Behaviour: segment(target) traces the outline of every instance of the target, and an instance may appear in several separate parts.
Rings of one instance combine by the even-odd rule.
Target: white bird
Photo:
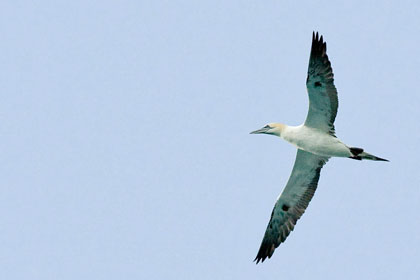
[[[251,132],[251,134],[270,134],[280,137],[293,145],[298,149],[296,158],[292,172],[285,188],[277,200],[275,205],[261,245],[258,253],[254,261],[259,262],[271,257],[276,249],[287,237],[294,228],[297,221],[303,214],[313,196],[318,184],[321,168],[332,157],[344,157],[359,160],[364,159],[378,161],[389,161],[364,152],[362,148],[349,147],[335,136],[334,121],[336,117],[338,105],[337,91],[334,85],[333,73],[330,62],[326,53],[326,43],[317,34],[313,33],[312,44],[306,83],[309,99],[309,110],[304,124],[297,126],[290,126],[278,123],[271,123],[258,130]]]

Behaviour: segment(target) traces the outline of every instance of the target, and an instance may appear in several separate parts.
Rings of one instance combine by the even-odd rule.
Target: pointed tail
[[[367,159],[365,160],[381,161],[385,161],[389,162],[389,160],[375,156],[366,152],[365,153],[363,149],[360,148],[352,147],[349,149],[353,156],[351,157],[350,158],[358,160]]]

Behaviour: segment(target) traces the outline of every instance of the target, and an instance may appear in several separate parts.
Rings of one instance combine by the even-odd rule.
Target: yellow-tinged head
[[[251,132],[251,134],[268,134],[275,135],[280,137],[283,130],[284,130],[285,126],[284,124],[278,123],[270,123],[268,124],[262,128],[255,131]]]

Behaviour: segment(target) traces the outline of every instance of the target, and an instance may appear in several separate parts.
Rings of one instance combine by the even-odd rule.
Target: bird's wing
[[[320,175],[320,170],[329,158],[320,156],[298,149],[295,163],[291,175],[285,188],[276,203],[272,212],[270,221],[268,225],[261,245],[258,253],[255,259],[257,263],[271,257],[274,251],[281,243],[285,241],[287,237],[294,228],[297,221],[304,212],[313,196],[316,189]]]
[[[334,122],[336,117],[338,106],[338,102],[337,91],[334,84],[333,72],[331,66],[331,64],[326,53],[326,44],[323,40],[323,37],[318,38],[318,33],[314,33],[313,37],[306,84],[309,97],[309,109],[305,124],[306,126],[316,128],[328,133],[334,136]]]

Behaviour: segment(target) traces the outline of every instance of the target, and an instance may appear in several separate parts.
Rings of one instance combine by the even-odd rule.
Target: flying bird
[[[293,145],[298,149],[293,169],[286,186],[276,202],[268,225],[258,253],[255,260],[257,264],[272,256],[275,250],[288,236],[307,207],[314,194],[318,184],[321,169],[331,157],[342,157],[360,160],[389,161],[366,152],[361,148],[349,147],[335,136],[334,122],[337,114],[338,102],[337,91],[335,86],[331,64],[326,53],[326,44],[321,36],[314,32],[312,38],[312,43],[306,85],[309,98],[309,109],[305,122],[298,126],[290,126],[279,123],[270,123],[258,130],[251,132],[251,134],[268,134],[280,137]]]

